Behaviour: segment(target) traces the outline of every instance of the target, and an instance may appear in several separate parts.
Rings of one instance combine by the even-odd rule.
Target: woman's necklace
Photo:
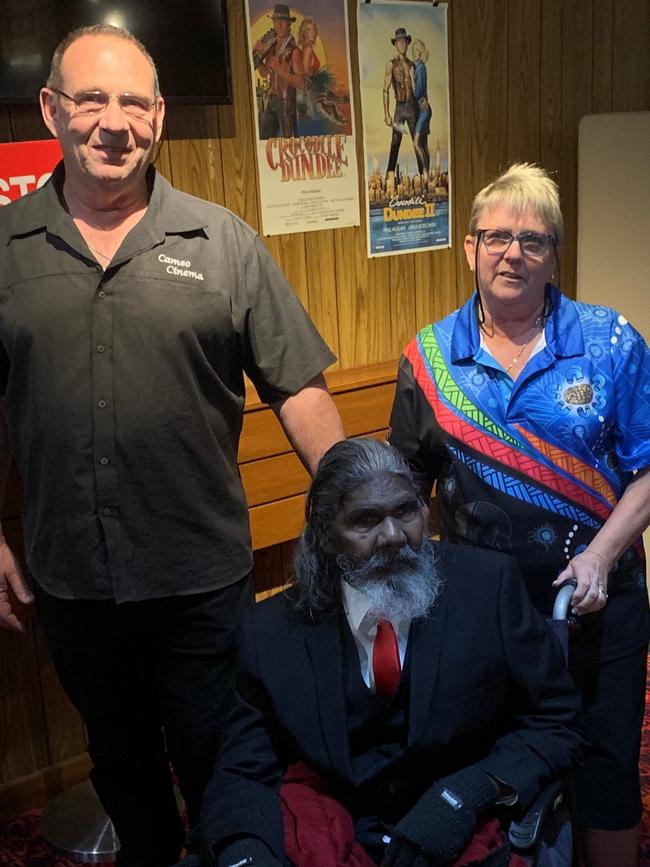
[[[535,330],[532,336],[523,344],[521,348],[517,354],[512,360],[510,364],[505,368],[505,372],[509,373],[510,371],[515,365],[519,360],[528,346],[538,334],[538,329],[541,322],[541,316],[536,319],[534,324]]]
[[[539,328],[543,321],[543,313],[542,312],[536,319],[533,324],[534,331],[530,338],[523,344],[508,366],[504,368],[505,373],[509,373],[521,358],[525,350],[538,335],[539,333]],[[483,324],[480,325],[481,329],[485,333],[485,328]]]

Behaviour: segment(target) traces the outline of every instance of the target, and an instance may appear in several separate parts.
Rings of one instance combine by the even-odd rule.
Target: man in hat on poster
[[[404,28],[397,28],[391,42],[398,53],[386,63],[383,90],[384,120],[386,125],[392,128],[392,134],[390,151],[386,174],[395,171],[405,123],[413,140],[416,124],[419,112],[418,104],[414,95],[414,63],[405,55],[412,38]],[[390,89],[392,85],[396,103],[393,117],[390,113]]]
[[[304,89],[304,73],[302,55],[291,32],[291,26],[296,20],[286,4],[275,4],[273,13],[269,16],[273,22],[272,31],[255,45],[253,50],[257,72],[268,80],[265,106],[259,118],[259,136],[262,140],[278,136],[289,138],[297,135],[296,104],[296,89]]]

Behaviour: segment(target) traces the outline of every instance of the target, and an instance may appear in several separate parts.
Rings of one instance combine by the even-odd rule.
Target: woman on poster
[[[321,65],[315,50],[315,45],[318,34],[318,28],[314,18],[306,16],[300,23],[297,36],[297,45],[302,50],[303,67],[305,75],[310,75],[318,71]]]
[[[420,174],[428,178],[430,166],[430,155],[428,141],[432,111],[428,100],[427,85],[427,74],[426,63],[429,57],[428,49],[422,40],[414,38],[411,47],[411,51],[414,63],[413,78],[413,85],[414,95],[419,107],[419,113],[416,123],[413,142]]]

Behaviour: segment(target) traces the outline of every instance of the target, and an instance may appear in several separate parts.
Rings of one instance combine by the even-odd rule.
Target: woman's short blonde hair
[[[536,216],[550,227],[557,246],[561,245],[563,237],[563,225],[558,186],[541,167],[531,163],[514,163],[503,173],[479,192],[473,202],[469,228],[470,234],[475,235],[479,227],[479,220],[484,209],[491,210],[501,205],[505,205],[517,214],[522,213],[527,207],[532,206]]]
[[[417,38],[413,38],[411,46],[411,52],[416,45],[419,45],[422,60],[425,64],[429,58],[429,52],[425,44],[422,40]]]

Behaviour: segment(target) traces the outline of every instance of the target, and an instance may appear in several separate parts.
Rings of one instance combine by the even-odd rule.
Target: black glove
[[[270,849],[257,837],[241,837],[228,844],[215,855],[214,862],[218,867],[254,867],[283,867],[273,855]]]
[[[441,867],[453,862],[463,851],[472,838],[478,815],[494,803],[498,795],[497,786],[486,772],[471,766],[438,781],[425,792],[414,806],[395,826],[392,840],[387,848],[381,867],[419,867],[417,859],[424,857],[419,863],[423,865],[428,862],[432,867]]]

